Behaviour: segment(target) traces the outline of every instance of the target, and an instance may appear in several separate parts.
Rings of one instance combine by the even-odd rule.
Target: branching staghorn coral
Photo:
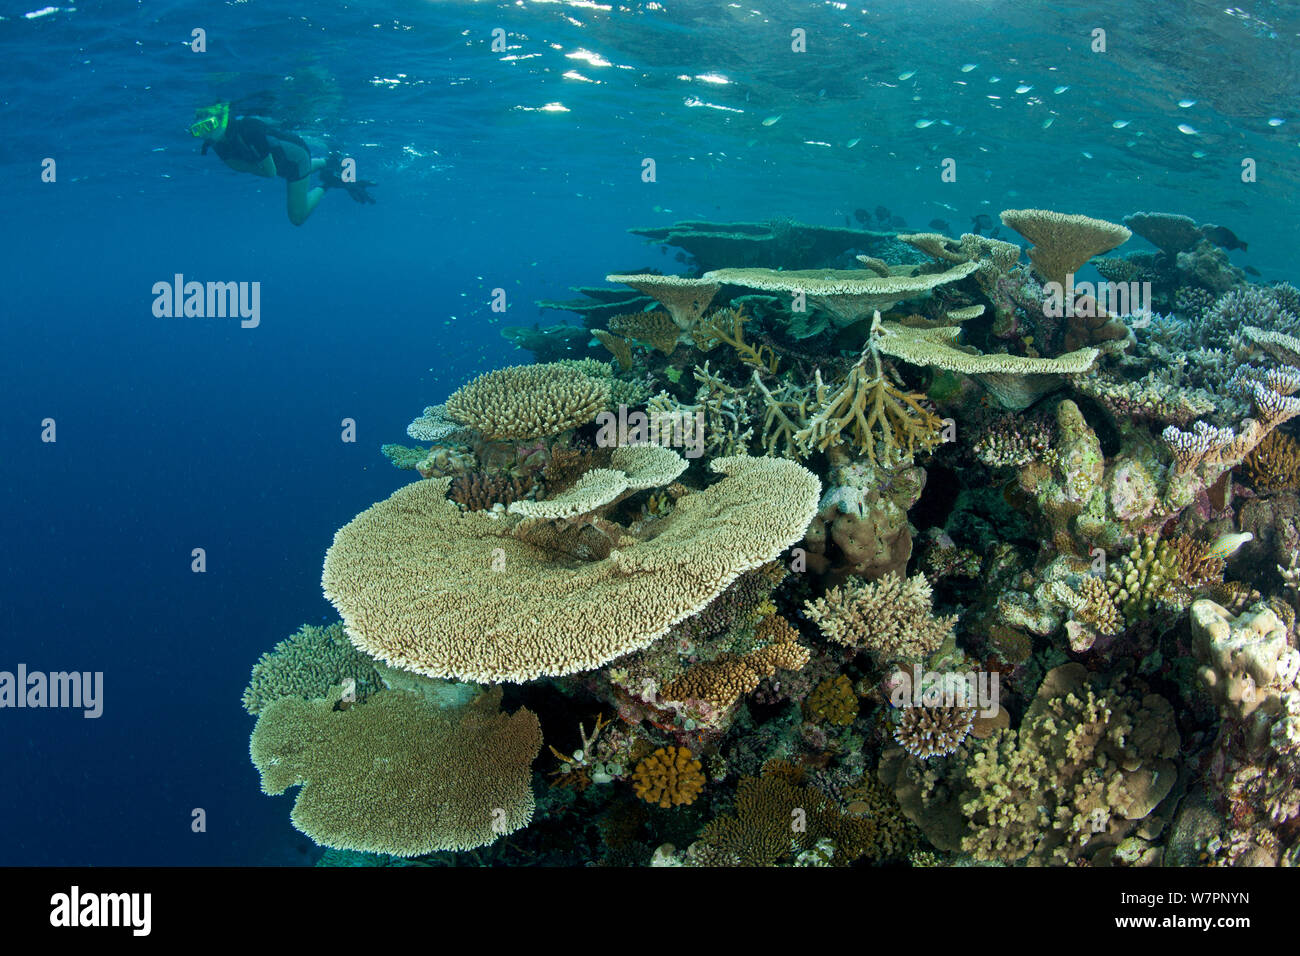
[[[832,392],[822,380],[820,369],[815,372],[815,412],[794,436],[794,441],[808,452],[814,449],[823,451],[836,444],[850,444],[874,463],[896,464],[909,459],[918,451],[932,449],[940,443],[941,419],[921,403],[923,395],[902,391],[886,379],[880,356],[877,311],[875,325],[864,350],[841,384]]]
[[[747,453],[753,436],[751,396],[748,388],[741,389],[730,386],[718,375],[711,372],[707,361],[703,367],[696,366],[693,375],[699,386],[695,396],[696,404],[683,404],[664,392],[648,400],[649,414],[671,421],[682,421],[684,416],[696,420],[702,414],[704,423],[703,429],[704,449],[711,455],[728,456]]]
[[[765,454],[797,459],[805,458],[808,452],[795,439],[796,434],[807,427],[812,397],[809,387],[800,387],[788,382],[781,383],[775,394],[764,385],[756,368],[752,374],[752,383],[763,398],[764,414],[761,439]]]

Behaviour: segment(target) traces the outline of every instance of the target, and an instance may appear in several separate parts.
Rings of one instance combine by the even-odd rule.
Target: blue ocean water
[[[841,225],[882,203],[918,230],[936,218],[963,232],[976,215],[1037,206],[1115,219],[1140,208],[1176,212],[1226,225],[1251,244],[1232,258],[1271,279],[1293,279],[1300,120],[1294,113],[1300,17],[1294,4],[939,1],[927,4],[569,3],[103,3],[72,7],[0,4],[0,170],[3,174],[3,583],[0,587],[0,667],[104,672],[104,716],[90,721],[76,711],[0,710],[0,864],[206,864],[310,862],[311,843],[287,825],[290,797],[263,797],[246,750],[252,721],[238,703],[252,661],[300,625],[334,619],[319,586],[321,559],[336,528],[407,480],[377,452],[417,414],[479,371],[532,359],[499,335],[502,326],[561,321],[533,305],[615,273],[677,265],[626,230],[688,219],[769,220]],[[302,228],[286,219],[283,181],[234,174],[186,133],[196,106],[242,98],[270,105],[279,120],[354,157],[378,202],[361,206],[332,191]],[[260,325],[241,329],[238,319],[155,317],[151,288],[179,273],[187,279],[261,283]],[[507,314],[489,308],[494,288],[506,290]],[[1096,28],[1107,30],[1107,53],[1090,50]],[[191,832],[193,809],[206,811],[206,833]],[[206,551],[206,572],[191,571],[193,548]],[[806,31],[806,53],[791,50],[793,29]],[[1245,158],[1256,161],[1258,181],[1241,181]],[[941,180],[944,159],[956,159],[956,181]],[[42,442],[44,420],[54,419],[58,441]],[[341,441],[344,419],[356,422],[356,442]],[[206,51],[192,50],[193,30],[205,30]],[[642,181],[644,159],[655,160],[655,182]]]

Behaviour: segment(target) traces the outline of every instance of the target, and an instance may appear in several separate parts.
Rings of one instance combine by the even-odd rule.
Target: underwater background
[[[321,560],[338,528],[409,481],[379,453],[420,412],[487,370],[534,360],[501,330],[582,321],[534,303],[569,299],[613,273],[684,273],[690,264],[675,249],[627,232],[692,219],[963,234],[1006,209],[1049,209],[1117,222],[1142,209],[1223,225],[1250,247],[1224,250],[1254,285],[1295,280],[1300,119],[1294,114],[1300,10],[1290,3],[1041,3],[945,0],[924,4],[570,3],[109,3],[70,7],[0,4],[0,168],[4,176],[3,585],[0,589],[0,669],[103,671],[104,715],[91,721],[74,710],[0,709],[0,864],[313,864],[321,851],[287,822],[291,798],[262,796],[247,747],[252,721],[238,703],[254,660],[305,623],[324,626],[339,617],[321,594]],[[195,109],[218,99],[257,98],[285,127],[343,149],[374,186],[371,206],[332,191],[301,228],[286,219],[282,182],[234,174],[187,133]],[[155,317],[151,288],[179,273],[192,280],[261,282],[261,324],[245,329],[233,318]],[[1107,29],[1108,52],[1091,51],[1095,28]],[[1258,180],[1242,182],[1242,158],[1256,160]],[[340,441],[344,418],[356,421],[356,442]],[[206,571],[191,571],[192,549],[206,550]],[[492,312],[493,289],[505,289],[507,312]],[[555,763],[543,749],[533,789]],[[44,419],[57,422],[57,442],[41,441]],[[806,30],[806,52],[791,50],[793,29]],[[940,178],[947,157],[957,158],[956,182]],[[193,809],[206,811],[206,832],[191,831]],[[191,49],[193,29],[206,30],[206,52]],[[1136,235],[1120,252],[1155,251]],[[41,180],[46,158],[56,161],[55,181]]]

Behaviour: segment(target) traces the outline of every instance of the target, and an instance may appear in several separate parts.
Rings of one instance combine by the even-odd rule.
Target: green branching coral
[[[340,621],[323,628],[306,625],[263,655],[254,666],[249,684],[243,693],[243,706],[251,714],[259,714],[269,703],[284,697],[311,699],[325,696],[330,688],[352,679],[355,698],[359,700],[384,687],[373,660],[355,649],[347,637]]]

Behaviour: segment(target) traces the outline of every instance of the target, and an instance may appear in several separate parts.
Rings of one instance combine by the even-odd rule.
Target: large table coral
[[[577,563],[512,536],[510,522],[479,513],[463,513],[446,498],[447,480],[411,483],[356,517],[338,532],[326,557],[322,581],[326,595],[340,611],[352,640],[362,649],[384,661],[425,675],[477,681],[524,681],[588,669],[650,644],[675,624],[702,608],[742,573],[769,561],[800,538],[816,511],[820,484],[813,474],[790,460],[740,457],[714,460],[711,468],[725,479],[702,492],[685,496],[648,541],[629,540],[602,560]]]

